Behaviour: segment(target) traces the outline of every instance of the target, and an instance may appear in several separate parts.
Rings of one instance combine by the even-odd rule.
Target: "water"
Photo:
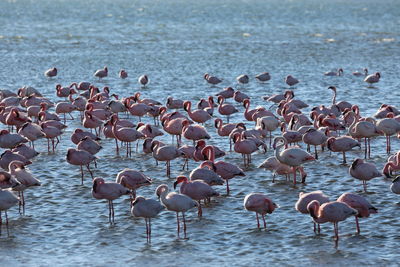
[[[252,107],[271,104],[263,102],[260,96],[283,92],[284,88],[283,78],[290,73],[301,81],[295,90],[296,97],[310,104],[306,114],[313,105],[330,104],[332,92],[326,88],[331,85],[338,86],[338,101],[346,100],[359,105],[364,116],[371,116],[382,103],[398,105],[399,94],[398,63],[400,59],[400,5],[398,1],[264,1],[152,1],[0,1],[0,88],[15,90],[24,85],[33,86],[55,101],[55,83],[66,85],[72,82],[86,80],[101,86],[109,86],[114,93],[126,96],[138,91],[137,77],[144,73],[149,75],[152,84],[142,91],[143,97],[151,97],[164,102],[168,95],[194,101],[220,91],[205,84],[201,75],[208,72],[224,78],[223,86],[234,85],[235,77],[244,73],[254,75],[265,70],[271,72],[272,80],[264,85],[253,80],[242,90],[252,97]],[[25,216],[19,216],[16,207],[9,211],[10,227],[8,235],[3,225],[0,240],[0,265],[54,265],[150,265],[175,266],[179,264],[194,265],[253,265],[257,263],[277,265],[341,265],[350,263],[358,265],[391,265],[397,253],[400,223],[397,219],[398,197],[389,191],[390,181],[379,177],[368,183],[370,192],[364,195],[379,209],[379,213],[361,221],[361,235],[356,235],[353,218],[339,224],[341,236],[338,250],[333,247],[333,226],[323,225],[321,236],[314,235],[310,218],[297,213],[293,208],[299,192],[321,189],[334,200],[343,192],[362,190],[361,183],[347,175],[348,166],[340,165],[342,155],[322,153],[319,161],[304,166],[308,173],[307,184],[294,188],[281,177],[273,185],[271,173],[255,167],[274,152],[254,154],[251,167],[245,170],[247,177],[231,179],[231,196],[225,196],[225,187],[216,188],[223,194],[204,210],[202,220],[197,219],[195,210],[188,213],[188,240],[177,239],[174,213],[165,211],[153,221],[152,244],[146,244],[144,221],[130,216],[128,199],[115,200],[117,226],[109,226],[106,202],[92,199],[90,181],[87,173],[84,187],[80,185],[79,169],[65,162],[66,149],[73,146],[69,138],[71,132],[80,125],[76,119],[70,122],[56,153],[47,154],[45,139],[38,142],[39,155],[29,168],[44,186],[26,191],[27,209]],[[127,167],[143,171],[154,179],[154,185],[138,190],[140,195],[154,197],[154,188],[161,183],[172,185],[174,180],[166,178],[164,165],[155,167],[152,157],[138,153],[131,159],[116,156],[113,141],[103,140],[95,175],[114,180],[117,173]],[[243,210],[243,197],[250,192],[264,192],[281,206],[267,220],[267,230],[256,230],[255,214]],[[371,72],[380,71],[383,79],[373,88],[369,88],[360,79],[349,74],[365,67]],[[386,159],[383,137],[372,142],[372,161],[381,169]],[[215,135],[211,122],[206,125],[213,138],[209,143],[218,144],[228,151],[228,141]],[[95,70],[107,65],[111,76],[100,82],[92,76]],[[46,79],[42,73],[54,65],[60,70],[56,79]],[[321,74],[340,67],[345,70],[345,77],[326,77]],[[230,152],[224,160],[243,166],[240,155]],[[180,170],[181,162],[172,162],[172,176],[188,173]],[[130,79],[120,80],[116,75],[122,67],[128,71]],[[356,150],[348,154],[349,161],[363,156],[363,151]],[[399,150],[399,141],[393,139],[393,151]],[[242,121],[242,114],[235,114],[233,121]],[[191,162],[189,167],[194,168],[198,164]]]

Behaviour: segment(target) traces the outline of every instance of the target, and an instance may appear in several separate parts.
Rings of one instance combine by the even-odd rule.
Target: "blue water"
[[[140,90],[144,97],[152,97],[164,103],[168,95],[194,101],[219,91],[223,86],[235,85],[235,77],[242,74],[254,75],[263,71],[269,71],[273,79],[264,85],[253,80],[241,90],[252,97],[252,107],[258,105],[271,106],[260,97],[285,91],[283,78],[290,73],[301,81],[295,90],[296,97],[310,104],[307,114],[312,106],[331,103],[331,91],[326,88],[332,84],[338,87],[338,101],[346,100],[359,105],[363,116],[372,116],[382,103],[397,105],[399,97],[398,64],[400,60],[400,2],[394,0],[372,1],[235,1],[130,1],[126,0],[108,1],[17,1],[0,1],[0,88],[15,91],[23,85],[33,86],[56,102],[55,84],[67,85],[75,81],[90,81],[101,87],[107,86],[123,97]],[[224,187],[217,188],[223,195],[204,210],[204,217],[199,221],[194,210],[188,214],[188,240],[177,239],[174,213],[165,211],[153,221],[152,244],[146,244],[144,220],[131,218],[128,199],[115,200],[117,226],[108,226],[106,202],[92,199],[90,179],[81,187],[79,169],[65,162],[66,148],[74,146],[68,137],[80,124],[78,120],[68,122],[68,127],[56,152],[48,154],[46,140],[37,143],[40,154],[29,168],[44,186],[26,191],[27,211],[25,216],[20,216],[16,207],[9,211],[10,227],[8,235],[3,225],[0,240],[0,265],[38,266],[61,265],[73,266],[138,265],[152,266],[201,265],[304,265],[387,265],[394,264],[399,239],[398,196],[389,192],[390,180],[379,177],[369,182],[369,193],[364,195],[379,209],[379,213],[361,221],[362,235],[355,235],[354,219],[340,223],[341,239],[337,250],[333,245],[333,226],[323,224],[323,235],[314,236],[310,217],[296,213],[293,207],[300,191],[322,190],[334,200],[345,191],[361,191],[361,183],[348,175],[348,166],[340,165],[341,155],[322,153],[320,160],[304,166],[308,173],[307,184],[294,188],[282,178],[273,184],[271,173],[255,167],[274,152],[255,154],[244,178],[236,178],[231,181],[232,194],[226,197]],[[173,179],[166,179],[164,165],[154,166],[153,158],[138,152],[130,159],[116,155],[113,141],[103,140],[95,175],[111,181],[119,171],[127,167],[141,170],[154,179],[154,185],[138,190],[140,195],[154,197],[154,188],[163,182],[172,186]],[[267,220],[267,231],[256,230],[254,214],[244,211],[242,204],[244,196],[251,192],[264,192],[281,206]],[[365,68],[382,73],[381,81],[372,88],[350,73]],[[386,159],[384,137],[372,141],[372,161],[381,169]],[[206,71],[224,79],[219,89],[205,84],[202,76]],[[213,137],[210,142],[228,150],[228,141],[217,136],[211,122],[206,127]],[[95,70],[108,65],[109,76],[100,82],[92,76]],[[149,74],[151,82],[148,89],[140,89],[136,80],[143,73]],[[59,75],[53,79],[44,78],[43,72],[54,65],[59,69]],[[323,73],[341,67],[345,70],[344,77],[324,77]],[[240,154],[230,153],[224,159],[243,167]],[[172,162],[172,176],[188,173],[180,171],[181,161]],[[127,80],[118,79],[117,73],[123,67],[130,74]],[[363,151],[356,150],[348,155],[348,160],[363,156]],[[244,120],[241,112],[233,117],[234,122]],[[393,151],[399,150],[399,141],[393,139]],[[192,169],[198,163],[190,163]]]

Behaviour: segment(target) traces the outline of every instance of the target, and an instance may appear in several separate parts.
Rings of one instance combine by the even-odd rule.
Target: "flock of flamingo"
[[[35,150],[34,142],[42,137],[47,139],[49,153],[54,152],[67,125],[67,114],[73,119],[72,112],[80,112],[82,127],[74,130],[70,140],[77,146],[67,150],[66,159],[68,163],[80,167],[81,183],[84,184],[84,167],[90,173],[92,180],[92,194],[95,199],[107,199],[109,207],[109,223],[114,224],[114,200],[124,195],[130,195],[132,216],[145,218],[147,239],[151,239],[151,220],[165,209],[176,212],[178,238],[181,230],[180,213],[182,214],[183,233],[186,239],[186,223],[185,212],[196,207],[198,216],[202,216],[202,205],[207,205],[212,198],[221,195],[214,187],[226,184],[226,195],[230,193],[229,182],[233,177],[244,176],[252,161],[252,154],[260,150],[264,153],[269,149],[274,149],[274,156],[269,157],[258,167],[273,171],[273,176],[282,175],[295,186],[298,181],[297,172],[301,183],[305,183],[307,175],[304,164],[313,164],[318,158],[318,153],[328,150],[342,154],[344,165],[347,161],[346,152],[356,147],[364,147],[364,159],[357,158],[350,165],[349,174],[363,183],[366,192],[368,180],[382,176],[393,177],[394,172],[400,170],[400,151],[389,158],[382,171],[378,170],[373,162],[367,162],[371,157],[370,141],[385,135],[387,155],[391,154],[391,136],[400,133],[400,112],[391,104],[383,104],[373,117],[363,117],[357,105],[346,101],[336,102],[337,88],[330,85],[333,97],[331,106],[320,105],[313,107],[308,115],[301,111],[309,106],[295,97],[295,86],[299,81],[289,74],[284,80],[289,87],[284,93],[263,97],[266,101],[271,102],[277,107],[275,112],[262,106],[251,108],[251,99],[245,93],[228,86],[215,95],[199,101],[195,108],[192,102],[169,97],[164,105],[155,99],[141,98],[141,92],[123,98],[111,93],[108,87],[101,90],[89,82],[72,83],[68,86],[56,85],[55,95],[63,100],[56,103],[45,97],[33,87],[24,87],[15,92],[2,89],[0,97],[0,120],[7,128],[0,131],[0,147],[7,150],[0,157],[0,220],[2,225],[1,212],[5,212],[6,224],[8,228],[7,210],[18,204],[20,213],[25,213],[25,203],[24,190],[42,184],[26,167],[39,154]],[[116,153],[131,157],[138,153],[138,141],[143,140],[142,151],[154,157],[156,163],[165,162],[166,176],[171,177],[171,161],[177,158],[184,158],[183,168],[189,169],[189,161],[200,162],[199,166],[191,171],[189,176],[177,176],[173,188],[180,186],[179,193],[170,191],[169,185],[163,184],[154,189],[158,200],[137,196],[136,192],[141,186],[152,186],[152,180],[141,172],[127,168],[118,173],[115,182],[107,181],[100,177],[94,177],[91,165],[97,166],[95,154],[102,149],[101,143],[114,138]],[[339,239],[338,223],[352,216],[356,217],[356,232],[360,232],[358,220],[378,211],[365,197],[355,193],[344,193],[336,200],[332,201],[321,191],[300,193],[295,209],[301,213],[310,215],[314,223],[314,232],[320,233],[320,223],[333,222],[336,245]],[[273,213],[279,206],[263,193],[249,193],[244,199],[244,208],[255,213],[259,229],[259,214],[266,229],[265,215]],[[216,159],[227,154],[217,146],[207,144],[213,125],[219,136],[226,138],[230,149],[243,157],[243,169],[234,164]],[[366,68],[363,72],[354,72],[353,76],[365,76],[364,81],[370,84],[379,82],[380,72],[369,75]],[[223,80],[207,73],[203,79],[215,88]],[[265,83],[272,78],[269,73],[265,72],[255,76],[256,82]],[[247,75],[241,75],[236,78],[238,85],[244,87],[252,79]],[[93,74],[100,80],[108,77],[108,68],[104,67]],[[395,178],[391,187],[393,193],[400,194],[400,178]],[[149,81],[148,75],[143,75],[137,80],[144,90]],[[232,123],[230,115],[243,112],[243,121]],[[167,144],[155,138],[165,134],[171,135],[171,143]],[[342,76],[344,71],[340,67],[337,71],[327,72],[325,76]],[[44,73],[49,78],[57,76],[57,68],[52,68]],[[153,124],[142,122],[142,116],[152,117]],[[129,74],[122,69],[118,75],[124,80]],[[253,124],[252,129],[245,125],[245,121]],[[305,150],[300,147],[300,142],[307,146]],[[237,104],[227,103],[232,98]],[[136,141],[136,148],[131,147]],[[49,110],[54,107],[55,113]]]

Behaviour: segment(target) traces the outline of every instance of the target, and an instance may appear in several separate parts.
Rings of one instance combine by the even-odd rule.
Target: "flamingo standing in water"
[[[354,209],[342,202],[334,201],[325,203],[321,205],[318,200],[313,200],[307,205],[307,209],[310,215],[313,219],[315,223],[322,224],[320,223],[332,222],[334,225],[335,243],[336,248],[338,243],[339,238],[338,227],[338,223],[350,217],[358,214],[357,210]]]
[[[194,200],[198,202],[198,216],[202,218],[202,213],[201,200],[205,201],[210,198],[213,197],[219,196],[219,193],[212,188],[211,186],[204,182],[199,180],[195,181],[189,181],[187,177],[183,176],[178,176],[175,181],[174,184],[174,190],[178,184],[182,183],[181,187],[180,188],[180,193],[184,194],[188,196]]]
[[[164,206],[161,205],[160,202],[152,199],[147,199],[141,196],[138,196],[132,204],[131,212],[133,216],[138,217],[142,217],[145,219],[146,225],[146,229],[147,241],[150,242],[151,240],[151,218],[153,218],[157,216],[163,209],[164,211]]]
[[[108,200],[109,208],[109,222],[110,224],[114,224],[114,213],[113,200],[114,200],[124,195],[130,194],[130,191],[119,183],[111,182],[105,182],[104,179],[98,177],[93,180],[92,192],[92,196],[97,199],[106,199]]]
[[[85,165],[87,168],[93,180],[93,174],[89,166],[90,162],[91,162],[96,159],[96,157],[89,153],[89,152],[72,148],[69,148],[66,156],[67,162],[73,165],[77,165],[80,166],[82,180],[81,178],[81,183],[83,186],[83,179],[84,175],[83,174],[83,170],[82,166]]]
[[[359,180],[362,180],[365,193],[367,189],[367,181],[377,177],[381,177],[382,175],[378,170],[375,165],[376,164],[364,162],[364,160],[360,159],[355,159],[349,169],[349,174],[353,177]]]
[[[226,186],[228,196],[230,192],[228,179],[229,180],[236,176],[246,176],[242,169],[241,169],[235,165],[227,162],[221,161],[219,161],[215,162],[215,152],[213,147],[208,145],[208,146],[204,147],[202,151],[202,153],[208,160],[203,162],[200,166],[200,168],[207,166],[213,169],[215,168],[215,172],[219,175],[226,181]]]
[[[105,67],[102,69],[97,70],[94,74],[94,76],[99,78],[99,81],[102,77],[103,78],[108,76],[108,69],[109,68]]]
[[[315,154],[315,159],[318,160],[317,146],[320,145],[322,146],[328,139],[328,138],[324,133],[313,128],[310,128],[304,133],[302,138],[303,142],[309,146],[309,145],[313,145],[314,146]]]
[[[400,151],[394,155],[388,158],[387,162],[385,164],[382,172],[385,176],[387,178],[391,178],[392,176],[392,172],[400,170]]]
[[[315,158],[305,151],[299,148],[295,147],[293,147],[280,151],[282,147],[286,146],[287,142],[285,138],[281,137],[278,137],[274,139],[273,149],[274,147],[275,151],[275,156],[280,162],[290,166],[293,168],[293,173],[294,175],[293,180],[294,186],[296,183],[296,169],[305,162],[315,160]],[[306,181],[302,180],[302,184]]]
[[[169,189],[164,183],[156,188],[156,195],[160,198],[161,202],[168,210],[176,212],[177,220],[177,232],[179,238],[180,229],[179,212],[181,212],[183,221],[184,238],[186,238],[186,225],[185,212],[193,208],[198,206],[198,203],[186,195],[173,192],[168,193]]]
[[[256,214],[257,223],[257,227],[260,228],[260,226],[258,214],[260,214],[262,217],[264,225],[264,228],[266,228],[266,224],[265,217],[266,214],[272,214],[275,209],[280,207],[276,204],[270,199],[263,194],[259,193],[251,193],[247,195],[246,195],[244,199],[244,208],[248,211],[254,211]]]
[[[162,146],[159,141],[154,140],[152,143],[151,148],[153,156],[157,161],[166,161],[166,173],[167,177],[170,177],[171,172],[171,168],[170,161],[174,159],[185,155],[184,153],[174,146],[168,145],[164,145]]]
[[[364,82],[367,82],[370,86],[374,83],[380,82],[379,81],[381,76],[379,72],[376,72],[376,73],[369,75],[364,79]]]
[[[261,82],[265,82],[271,79],[271,77],[269,73],[268,72],[265,72],[261,73],[255,76],[256,79]]]
[[[249,83],[249,76],[244,74],[240,75],[236,78],[236,79],[238,83],[239,84],[243,85]]]
[[[356,146],[361,147],[361,146],[357,141],[352,138],[347,136],[342,136],[344,137],[337,137],[339,138],[332,137],[328,138],[327,142],[327,146],[330,151],[337,152],[342,152],[343,156],[343,164],[346,164],[346,157],[345,152],[350,150],[354,147]]]
[[[136,196],[136,191],[138,188],[152,184],[152,179],[142,173],[138,171],[132,170],[134,169],[125,168],[125,169],[118,173],[116,178],[116,182],[131,190],[131,203],[135,200]]]
[[[227,117],[227,121],[229,124],[229,119],[230,115],[231,115],[235,113],[239,112],[233,105],[229,104],[224,104],[224,102],[225,100],[223,96],[219,96],[218,99],[218,105],[219,103],[218,112],[222,115],[226,115]]]
[[[119,72],[119,77],[122,79],[126,79],[128,77],[128,73],[123,69],[122,68]]]
[[[391,143],[390,139],[391,135],[397,134],[400,130],[400,122],[399,122],[394,118],[394,114],[392,113],[388,113],[386,118],[381,119],[377,121],[376,126],[376,127],[379,131],[383,132],[386,138],[386,150],[387,154],[390,154],[391,148]]]
[[[54,68],[48,69],[48,70],[44,72],[44,75],[47,77],[51,77],[49,78],[57,76],[57,68],[53,67]]]
[[[187,111],[188,114],[190,118],[191,119],[196,122],[199,123],[203,123],[212,118],[210,114],[206,111],[202,109],[198,109],[193,111],[191,109],[191,102],[189,101],[185,101],[184,104],[184,110]]]
[[[211,76],[211,75],[207,73],[205,74],[204,74],[203,78],[204,76],[204,78],[209,84],[216,85],[222,82],[222,80],[215,76]]]
[[[286,84],[287,84],[291,87],[300,82],[297,79],[290,75],[288,75],[284,80]]]
[[[301,213],[304,214],[309,214],[309,212],[307,208],[308,205],[311,201],[316,200],[321,204],[323,204],[329,202],[329,198],[321,191],[315,191],[307,193],[301,192],[299,194],[299,198],[295,205],[295,209]],[[314,230],[315,234],[316,232],[320,233],[320,224],[314,221]]]
[[[149,79],[147,75],[141,75],[138,79],[138,83],[143,87],[147,87],[145,86],[149,83]]]
[[[377,213],[378,209],[371,205],[367,199],[360,195],[353,193],[343,193],[336,201],[345,203],[355,210],[359,213],[355,215],[357,234],[361,233],[360,232],[360,228],[359,225],[358,218],[366,218],[370,216],[370,214]]]
[[[13,193],[8,190],[6,190],[0,189],[0,228],[2,224],[1,212],[3,211],[5,212],[6,224],[7,225],[8,225],[8,221],[7,210],[12,207],[16,205],[19,201],[18,197],[16,197]]]

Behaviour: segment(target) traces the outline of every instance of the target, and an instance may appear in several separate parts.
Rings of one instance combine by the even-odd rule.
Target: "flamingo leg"
[[[346,158],[345,151],[341,152],[343,153],[343,164],[346,164]]]
[[[370,160],[371,156],[371,154],[370,156],[371,152],[370,143],[370,138],[368,138],[368,157]]]
[[[116,150],[117,154],[119,154],[119,150],[118,141],[115,137],[116,145]]]
[[[256,212],[257,226],[257,228],[260,228],[259,220],[258,213]]]
[[[367,139],[365,136],[364,140],[365,152],[365,160],[367,157]]]
[[[109,205],[109,222],[111,225],[111,200],[108,200],[108,205],[109,203],[108,207]]]
[[[202,217],[202,209],[200,199],[198,202],[198,217]]]
[[[149,241],[149,230],[147,218],[145,218],[146,228],[146,237],[148,243]]]
[[[358,218],[356,215],[355,218],[356,224],[357,234],[360,234],[360,229],[359,225]]]
[[[84,166],[80,165],[81,175],[81,185],[83,185],[84,174],[83,173],[83,167]]]
[[[19,200],[19,213],[21,216],[21,210],[22,204],[21,193],[19,190],[18,194]]]
[[[184,238],[186,238],[186,224],[185,215],[183,211],[182,213],[184,228]]]
[[[272,146],[272,131],[270,131],[269,140],[269,148],[273,147]]]
[[[180,213],[176,212],[177,222],[177,229],[178,237],[179,239],[180,227],[179,214]]]
[[[293,176],[294,174],[293,180],[293,184],[296,185],[296,167],[294,166],[292,167],[293,171]]]
[[[363,184],[364,192],[367,192],[367,184],[365,180],[363,180]]]
[[[25,215],[25,204],[24,193],[22,190],[21,194],[22,198],[22,214]]]
[[[266,229],[266,223],[265,218],[265,214],[262,214],[262,217],[264,225],[264,229]]]
[[[149,232],[148,230],[149,234],[148,233],[149,236],[148,241],[151,242],[151,218],[148,219],[149,225]]]
[[[94,179],[92,171],[90,170],[90,166],[88,163],[86,166],[90,174],[92,179]]]
[[[110,201],[111,205],[112,219],[112,223],[115,224],[114,219],[114,209],[112,200]]]
[[[317,226],[318,230],[318,234],[320,234],[320,229],[321,231],[320,226],[320,224],[318,222]]]
[[[317,146],[315,144],[314,148],[315,152],[315,159],[318,160]]]
[[[226,183],[227,194],[228,196],[230,192],[229,185],[229,181],[228,183],[229,179],[225,179]]]
[[[9,224],[7,211],[6,209],[5,211],[4,214],[5,212],[6,223],[7,227]]]

